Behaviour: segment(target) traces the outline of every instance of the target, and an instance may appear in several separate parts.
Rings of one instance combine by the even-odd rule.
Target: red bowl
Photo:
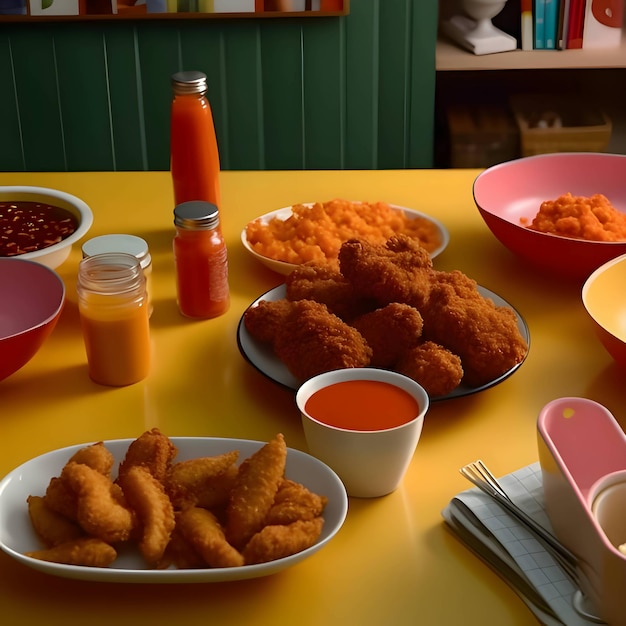
[[[473,187],[474,200],[485,223],[500,242],[533,267],[565,277],[583,280],[598,267],[609,260],[626,253],[626,242],[602,242],[570,238],[534,231],[521,224],[522,217],[531,222],[538,212],[542,201],[555,199],[568,192],[574,195],[589,196],[599,193],[605,195],[617,210],[626,213],[626,155],[595,153],[559,153],[533,156],[505,162],[487,169],[476,178]]]
[[[56,325],[60,316],[65,298],[65,286],[59,275],[53,270],[37,262],[11,257],[0,259],[0,381],[16,372],[32,359]]]

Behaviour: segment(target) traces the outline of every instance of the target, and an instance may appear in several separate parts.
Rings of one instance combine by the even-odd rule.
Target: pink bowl
[[[619,211],[626,213],[626,155],[594,153],[561,153],[532,156],[502,163],[487,169],[476,178],[473,187],[474,200],[483,219],[497,239],[510,250],[536,268],[569,278],[584,279],[604,262],[626,253],[626,242],[601,242],[576,239],[533,231],[521,224],[522,217],[532,221],[544,200],[553,200],[569,191],[574,195],[590,196],[599,193],[604,194]]]
[[[65,298],[65,286],[59,275],[53,270],[37,262],[12,258],[0,258],[0,381],[14,373],[31,360],[55,327],[61,313]]]

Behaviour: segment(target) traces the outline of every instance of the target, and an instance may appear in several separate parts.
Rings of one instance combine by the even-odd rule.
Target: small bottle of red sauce
[[[228,277],[227,249],[220,229],[218,208],[213,204],[201,201],[188,201],[176,206],[174,210],[174,222],[176,229],[173,245],[176,273],[178,304],[181,314],[191,318],[211,318],[219,316],[227,311],[230,304]]]
[[[197,71],[176,72],[171,78],[173,97],[171,108],[170,149],[171,160],[170,165],[174,191],[175,206],[184,202],[199,200],[209,202],[220,208],[220,161],[211,108],[205,95],[207,90],[207,78],[204,73]]]

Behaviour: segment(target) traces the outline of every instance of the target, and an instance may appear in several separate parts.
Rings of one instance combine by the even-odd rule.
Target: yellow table
[[[178,315],[172,255],[172,193],[169,173],[2,173],[0,184],[49,186],[77,195],[92,207],[95,220],[89,236],[121,232],[139,235],[148,241],[153,258],[155,311],[151,320],[155,358],[150,376],[142,383],[119,389],[104,388],[89,381],[76,305],[75,280],[80,254],[79,245],[58,270],[67,284],[68,301],[57,328],[39,353],[23,369],[0,384],[0,476],[33,457],[59,447],[99,440],[135,437],[154,426],[171,436],[222,436],[265,440],[282,431],[291,447],[307,450],[292,394],[264,377],[243,360],[237,349],[236,327],[247,304],[283,280],[249,257],[238,240],[242,227],[256,216],[296,202],[343,198],[388,201],[439,217],[451,232],[450,246],[435,262],[440,270],[460,269],[510,302],[524,315],[531,332],[531,353],[522,367],[504,383],[480,394],[432,405],[415,457],[402,486],[394,493],[378,500],[351,500],[347,521],[335,539],[313,557],[278,575],[244,582],[156,586],[72,581],[36,573],[0,553],[0,601],[3,623],[80,625],[177,624],[334,625],[367,625],[536,624],[534,616],[500,578],[457,541],[444,527],[440,512],[452,496],[470,486],[457,471],[466,463],[481,457],[498,476],[537,461],[536,416],[544,404],[559,396],[585,396],[602,403],[623,421],[626,396],[623,378],[595,338],[580,301],[580,286],[546,276],[523,265],[495,240],[480,218],[471,197],[476,170],[358,172],[227,172],[222,175],[223,201],[222,220],[229,251],[232,303],[228,315],[209,321],[189,321]]]

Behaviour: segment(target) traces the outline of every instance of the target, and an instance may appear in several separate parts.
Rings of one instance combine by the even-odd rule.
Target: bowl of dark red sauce
[[[0,258],[17,258],[35,261],[54,269],[63,263],[69,255],[73,244],[82,238],[89,230],[93,222],[93,215],[89,206],[76,196],[54,189],[31,186],[0,186]]]

